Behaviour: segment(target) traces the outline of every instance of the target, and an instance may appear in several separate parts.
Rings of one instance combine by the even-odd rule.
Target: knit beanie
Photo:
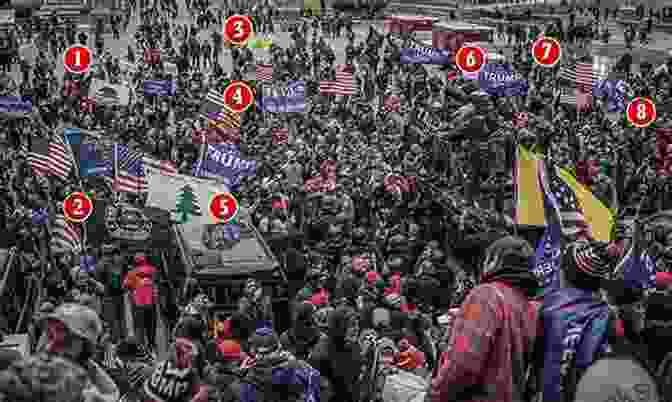
[[[581,240],[569,244],[565,249],[562,260],[562,267],[568,281],[578,288],[593,290],[599,289],[603,282],[610,279],[615,261],[609,252],[609,244],[602,242]]]
[[[271,352],[278,349],[280,345],[278,335],[272,330],[274,329],[264,327],[256,330],[254,334],[250,339],[250,345],[251,349],[258,353],[263,354]]]

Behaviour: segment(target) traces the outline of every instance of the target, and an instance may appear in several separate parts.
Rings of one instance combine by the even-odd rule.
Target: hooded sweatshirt
[[[348,344],[345,337],[350,320],[355,316],[353,310],[346,307],[339,307],[332,312],[329,318],[327,337],[319,341],[315,348],[307,360],[308,364],[316,369],[331,383],[333,394],[330,399],[320,402],[356,402],[359,398],[359,376],[362,365],[362,359],[359,344]]]
[[[536,280],[527,268],[521,269],[512,268],[503,270],[483,279],[483,283],[472,290],[463,302],[460,313],[455,319],[450,338],[448,351],[441,358],[442,364],[438,371],[438,375],[433,379],[430,393],[432,402],[455,401],[486,401],[511,402],[523,400],[524,391],[524,378],[528,363],[526,357],[532,350],[539,328],[538,310],[529,302],[528,297],[536,287]]]

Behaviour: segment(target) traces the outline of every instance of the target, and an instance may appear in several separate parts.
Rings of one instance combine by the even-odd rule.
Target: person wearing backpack
[[[469,292],[453,324],[447,350],[440,359],[441,365],[432,383],[426,401],[436,402],[457,401],[485,401],[514,402],[522,401],[526,392],[525,377],[531,358],[533,347],[539,327],[537,311],[530,308],[530,298],[536,294],[540,284],[529,268],[534,251],[528,242],[518,237],[505,236],[493,242],[486,250],[481,269],[481,283]]]

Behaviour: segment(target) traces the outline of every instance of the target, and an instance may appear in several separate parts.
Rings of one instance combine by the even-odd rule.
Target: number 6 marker
[[[473,74],[478,73],[487,61],[487,54],[482,48],[475,46],[462,46],[456,54],[455,61],[456,66],[465,74]]]
[[[650,98],[638,97],[628,104],[626,111],[626,116],[629,122],[634,126],[638,128],[645,128],[652,124],[656,120],[657,114],[655,104]]]
[[[562,54],[562,50],[559,41],[551,37],[544,37],[535,41],[532,47],[532,55],[535,63],[543,67],[553,67],[560,61]]]

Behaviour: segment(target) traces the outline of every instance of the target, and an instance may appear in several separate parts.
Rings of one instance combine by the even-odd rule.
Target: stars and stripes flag
[[[73,167],[73,156],[69,145],[65,142],[63,138],[53,133],[49,141],[38,138],[33,138],[31,150],[28,154],[27,161],[36,174],[42,176],[55,175],[63,180],[67,180]]]
[[[72,251],[79,252],[82,250],[82,237],[80,229],[76,224],[67,221],[62,213],[56,215],[54,221],[51,226],[51,247],[59,251],[68,252]]]
[[[241,126],[241,119],[239,114],[232,111],[226,106],[223,94],[213,90],[210,90],[207,94],[205,99],[200,108],[200,114],[204,117],[213,122],[220,128],[226,128],[239,129]]]
[[[570,66],[561,68],[559,74],[558,78],[568,81],[578,87],[582,87],[587,91],[592,91],[593,86],[599,81],[607,78],[610,70],[610,64],[599,57],[594,57],[591,62],[577,62]]]
[[[539,169],[540,181],[543,190],[546,195],[546,200],[551,200],[550,205],[546,205],[546,208],[551,210],[551,213],[558,217],[561,226],[562,234],[568,238],[574,240],[578,238],[590,238],[590,229],[575,193],[559,176],[557,166],[551,163],[540,161],[542,165]]]
[[[124,192],[138,194],[147,192],[148,186],[145,175],[143,159],[143,153],[130,150],[127,145],[115,144],[115,177],[113,185],[114,190],[118,192]]]
[[[592,106],[593,100],[591,93],[583,90],[585,88],[564,88],[560,94],[559,103],[574,106],[576,105],[577,111],[582,111],[588,109]]]
[[[272,81],[273,79],[273,66],[270,64],[257,64],[256,67],[256,80],[259,81]]]
[[[45,176],[49,176],[49,143],[46,139],[40,138],[33,138],[30,151],[27,155],[27,162],[36,175]]]
[[[288,128],[275,128],[272,132],[272,141],[274,145],[278,145],[285,144],[288,142],[289,135],[289,131]]]
[[[179,172],[177,168],[172,162],[164,160],[158,160],[144,156],[142,161],[145,169],[151,169],[158,170],[160,174],[168,176],[175,175]]]
[[[400,112],[401,108],[401,100],[399,96],[397,95],[393,94],[389,95],[385,98],[383,106],[383,110],[387,113],[398,112]]]
[[[320,81],[319,87],[320,93],[338,95],[349,96],[355,94],[355,81],[353,72],[351,67],[347,65],[337,65],[336,69],[335,80],[331,81],[327,80]]]

